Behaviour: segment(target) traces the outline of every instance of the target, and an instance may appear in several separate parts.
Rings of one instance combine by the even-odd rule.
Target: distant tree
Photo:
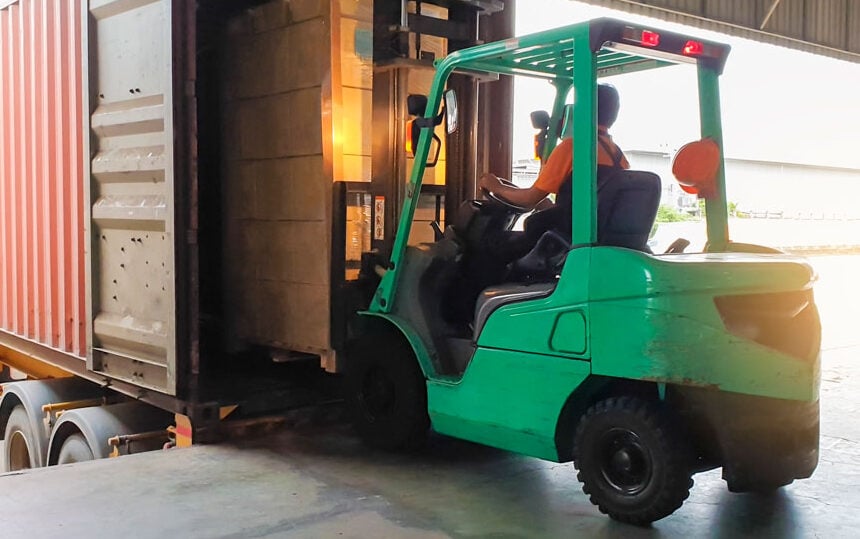
[[[673,207],[668,205],[659,205],[655,222],[676,222],[685,221],[691,219],[688,215],[677,210]]]

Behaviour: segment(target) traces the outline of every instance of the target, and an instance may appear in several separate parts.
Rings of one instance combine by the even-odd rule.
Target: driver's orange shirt
[[[549,156],[533,186],[534,187],[548,193],[558,193],[561,186],[572,175],[573,151],[572,139],[569,137],[562,140]],[[613,158],[602,145],[598,143],[597,148],[597,165],[613,166]],[[597,134],[614,152],[621,152],[606,130],[606,128],[600,127]],[[629,169],[630,165],[622,153],[620,164],[622,168]]]

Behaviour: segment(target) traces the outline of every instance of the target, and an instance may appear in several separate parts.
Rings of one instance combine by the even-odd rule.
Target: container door
[[[174,64],[182,60],[174,53],[173,0],[90,0],[84,8],[84,38],[85,80],[85,128],[89,134],[85,165],[89,248],[87,252],[88,276],[88,368],[106,376],[172,395],[176,394],[177,329],[176,258],[177,241],[176,166]]]

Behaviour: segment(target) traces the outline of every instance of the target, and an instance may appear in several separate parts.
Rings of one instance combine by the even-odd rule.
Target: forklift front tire
[[[647,525],[671,514],[683,504],[693,484],[689,446],[678,430],[678,426],[658,404],[632,397],[614,397],[597,402],[588,409],[579,422],[574,439],[574,465],[579,471],[577,477],[583,484],[583,490],[601,511],[616,520],[636,525]]]
[[[427,408],[426,381],[410,346],[406,341],[398,336],[388,334],[357,339],[350,348],[346,373],[347,401],[352,414],[356,432],[365,444],[375,448],[387,450],[402,450],[417,449],[424,444],[430,424]]]

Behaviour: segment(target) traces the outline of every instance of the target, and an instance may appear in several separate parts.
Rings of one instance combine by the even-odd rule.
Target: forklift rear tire
[[[658,404],[632,397],[613,397],[598,402],[589,408],[579,422],[574,439],[574,465],[579,471],[577,477],[583,484],[583,490],[601,511],[616,520],[636,525],[647,525],[671,514],[682,505],[693,485],[690,448],[677,425]]]
[[[426,381],[411,347],[403,338],[383,336],[359,338],[350,348],[346,373],[347,396],[356,431],[364,443],[375,448],[387,450],[401,450],[416,449],[424,444],[430,424],[427,408]]]

